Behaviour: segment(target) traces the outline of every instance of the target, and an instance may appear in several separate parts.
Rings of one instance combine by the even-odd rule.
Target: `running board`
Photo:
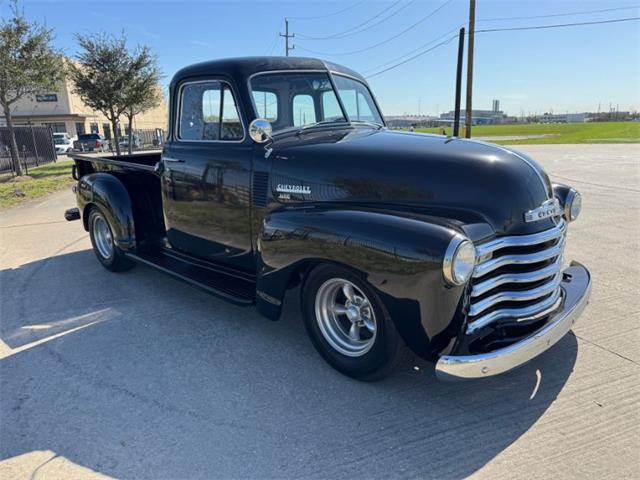
[[[126,253],[127,257],[150,266],[208,292],[240,305],[249,305],[255,303],[255,282],[225,273],[220,270],[193,264],[160,252],[156,254],[146,252],[142,253]]]

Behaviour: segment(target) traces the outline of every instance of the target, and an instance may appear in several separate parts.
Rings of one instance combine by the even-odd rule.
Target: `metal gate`
[[[46,126],[16,126],[14,129],[21,165],[29,167],[36,166],[56,161],[57,158],[51,130]],[[0,172],[8,172],[13,170],[13,166],[10,151],[10,139],[8,127],[0,127]]]

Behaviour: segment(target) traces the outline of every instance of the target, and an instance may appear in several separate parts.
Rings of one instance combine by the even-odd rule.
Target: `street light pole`
[[[473,72],[474,41],[475,25],[475,14],[476,0],[470,0],[469,15],[469,29],[468,48],[467,71],[467,87],[466,98],[465,135],[466,138],[471,138],[472,116],[472,94]]]

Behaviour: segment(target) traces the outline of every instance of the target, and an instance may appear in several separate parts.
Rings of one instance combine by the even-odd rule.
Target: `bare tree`
[[[0,20],[0,104],[3,109],[9,131],[10,151],[14,170],[18,176],[24,174],[20,162],[11,109],[12,105],[23,97],[29,97],[39,92],[53,90],[64,77],[64,64],[62,60],[62,53],[51,45],[53,38],[53,31],[35,22],[29,22],[25,17],[23,11],[18,9],[17,1],[13,1],[11,5],[12,18]]]

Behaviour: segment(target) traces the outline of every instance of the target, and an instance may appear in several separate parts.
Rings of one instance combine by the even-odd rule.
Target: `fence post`
[[[25,175],[28,175],[27,155],[26,152],[26,147],[23,143],[22,147],[23,155],[23,163],[25,170]]]
[[[36,166],[39,166],[39,157],[36,142],[33,125],[30,126],[31,131],[31,135],[33,147],[33,150],[35,154],[35,158]]]

